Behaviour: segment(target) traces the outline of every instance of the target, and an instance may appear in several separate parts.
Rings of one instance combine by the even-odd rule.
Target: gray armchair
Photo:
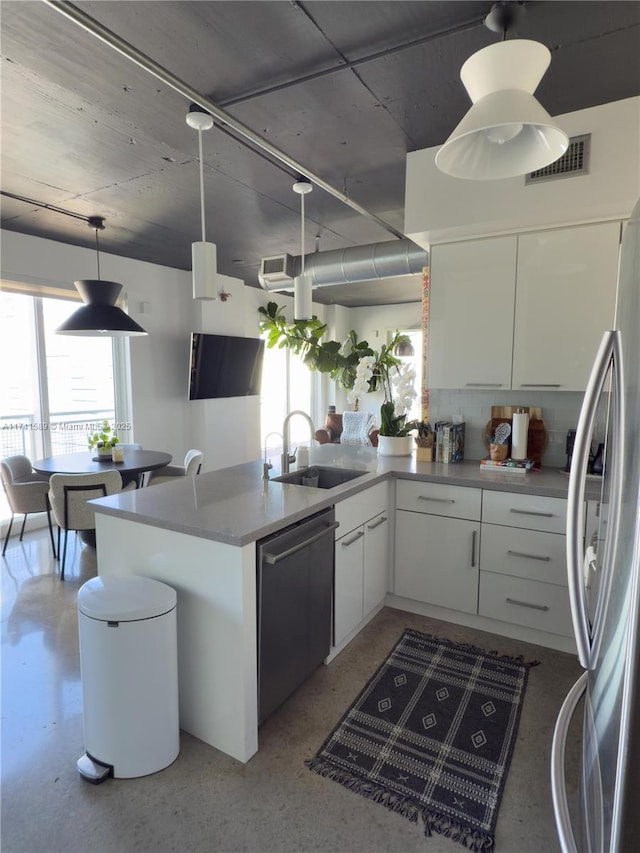
[[[64,539],[60,578],[64,579],[68,531],[95,531],[95,514],[87,501],[135,488],[134,482],[123,489],[121,474],[117,471],[107,471],[93,474],[51,474],[49,486],[49,500],[55,521],[58,525],[58,555],[60,551],[60,530],[64,530]]]
[[[46,512],[52,548],[54,559],[56,555],[49,505],[47,499],[47,494],[49,490],[49,475],[40,475],[33,470],[30,459],[22,454],[4,458],[0,463],[0,475],[11,513],[11,517],[1,553],[4,557],[11,532],[14,519],[16,512],[24,514],[19,540],[22,541],[26,522],[28,514]]]
[[[177,477],[194,476],[200,473],[204,456],[204,454],[198,450],[192,449],[186,452],[183,466],[169,465],[155,471],[151,471],[148,483],[149,486],[172,481]]]

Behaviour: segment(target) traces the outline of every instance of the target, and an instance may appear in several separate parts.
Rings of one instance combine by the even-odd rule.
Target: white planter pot
[[[378,435],[378,451],[379,455],[390,456],[410,456],[412,452],[414,442],[411,435],[399,437],[395,436],[386,436]]]

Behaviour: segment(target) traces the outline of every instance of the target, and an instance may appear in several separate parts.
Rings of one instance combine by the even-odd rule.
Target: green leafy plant
[[[327,373],[344,388],[349,390],[353,387],[356,376],[356,369],[362,357],[374,355],[367,341],[358,341],[357,334],[352,329],[343,343],[334,340],[322,341],[328,327],[315,316],[310,320],[300,320],[290,323],[283,314],[283,309],[274,302],[269,302],[266,308],[261,306],[258,310],[262,317],[259,327],[261,332],[267,334],[267,347],[290,348],[295,354],[300,355],[304,364],[311,370]]]
[[[104,447],[111,448],[119,443],[119,438],[112,430],[108,420],[103,420],[102,424],[95,432],[88,435],[88,446],[89,450],[98,449]]]
[[[267,306],[257,308],[262,318],[259,327],[261,332],[267,334],[267,348],[288,347],[302,358],[303,363],[311,370],[327,373],[345,389],[350,392],[348,398],[351,403],[367,392],[383,391],[385,400],[381,408],[381,420],[380,435],[405,436],[417,427],[418,421],[406,421],[406,409],[416,395],[413,385],[415,374],[407,372],[408,366],[393,354],[397,344],[408,342],[409,337],[396,331],[391,341],[376,352],[370,346],[366,340],[359,341],[355,331],[351,330],[342,344],[336,341],[321,341],[328,328],[315,316],[310,320],[289,322],[283,314],[283,309],[274,302],[269,302]],[[397,402],[392,399],[395,390]]]

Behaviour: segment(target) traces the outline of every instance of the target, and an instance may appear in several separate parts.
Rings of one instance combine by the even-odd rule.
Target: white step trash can
[[[83,584],[78,593],[78,611],[85,753],[77,762],[77,768],[84,778],[96,784],[109,777],[130,778],[143,776],[162,770],[175,760],[179,752],[178,680],[177,671],[176,592],[166,584],[141,576],[108,576],[94,578]]]

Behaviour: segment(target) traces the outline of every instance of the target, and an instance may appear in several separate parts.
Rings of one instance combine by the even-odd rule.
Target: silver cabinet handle
[[[560,388],[562,384],[558,383],[520,383],[520,387],[549,388]]]
[[[497,388],[499,387],[503,387],[503,383],[487,382],[469,382],[465,383],[465,387],[493,387]]]
[[[270,565],[275,565],[280,561],[302,550],[311,544],[317,541],[328,533],[333,531],[339,527],[339,522],[333,522],[328,524],[319,532],[301,542],[282,552],[277,554],[265,551],[263,552],[262,557],[263,561]]]
[[[619,365],[620,344],[619,332],[609,331],[603,335],[587,385],[577,425],[569,481],[567,503],[567,536],[566,541],[568,584],[572,618],[580,664],[587,670],[593,666],[590,625],[582,574],[582,537],[584,529],[584,496],[591,437],[598,404],[610,364],[616,351],[616,361]],[[619,381],[618,372],[614,368],[614,381]]]
[[[477,532],[475,529],[472,533],[471,561],[471,568],[475,567],[476,563],[476,556],[475,558],[476,550]]]
[[[549,611],[549,606],[545,605],[540,605],[528,602],[518,600],[508,597],[504,600],[510,604],[537,610],[545,612]]]
[[[523,558],[541,561],[547,562],[551,562],[551,557],[547,556],[541,556],[533,554],[530,554],[509,549],[507,552],[510,555]]]
[[[429,502],[449,504],[454,504],[456,499],[450,499],[438,498],[422,495],[418,495],[418,500],[429,501]]]
[[[509,513],[518,514],[529,515],[539,517],[551,518],[554,517],[554,513],[548,512],[528,510],[520,510],[511,508]]]
[[[359,539],[364,536],[364,531],[360,530],[350,539],[348,540],[345,539],[341,540],[341,547],[347,547],[355,543]]]
[[[588,672],[585,672],[577,681],[566,696],[557,718],[552,742],[551,755],[551,778],[552,796],[556,827],[562,853],[578,853],[574,835],[572,830],[566,790],[565,767],[565,749],[569,725],[574,712],[587,686]]]
[[[381,517],[377,522],[373,524],[367,525],[367,529],[369,530],[373,530],[380,526],[388,521],[388,517]]]

